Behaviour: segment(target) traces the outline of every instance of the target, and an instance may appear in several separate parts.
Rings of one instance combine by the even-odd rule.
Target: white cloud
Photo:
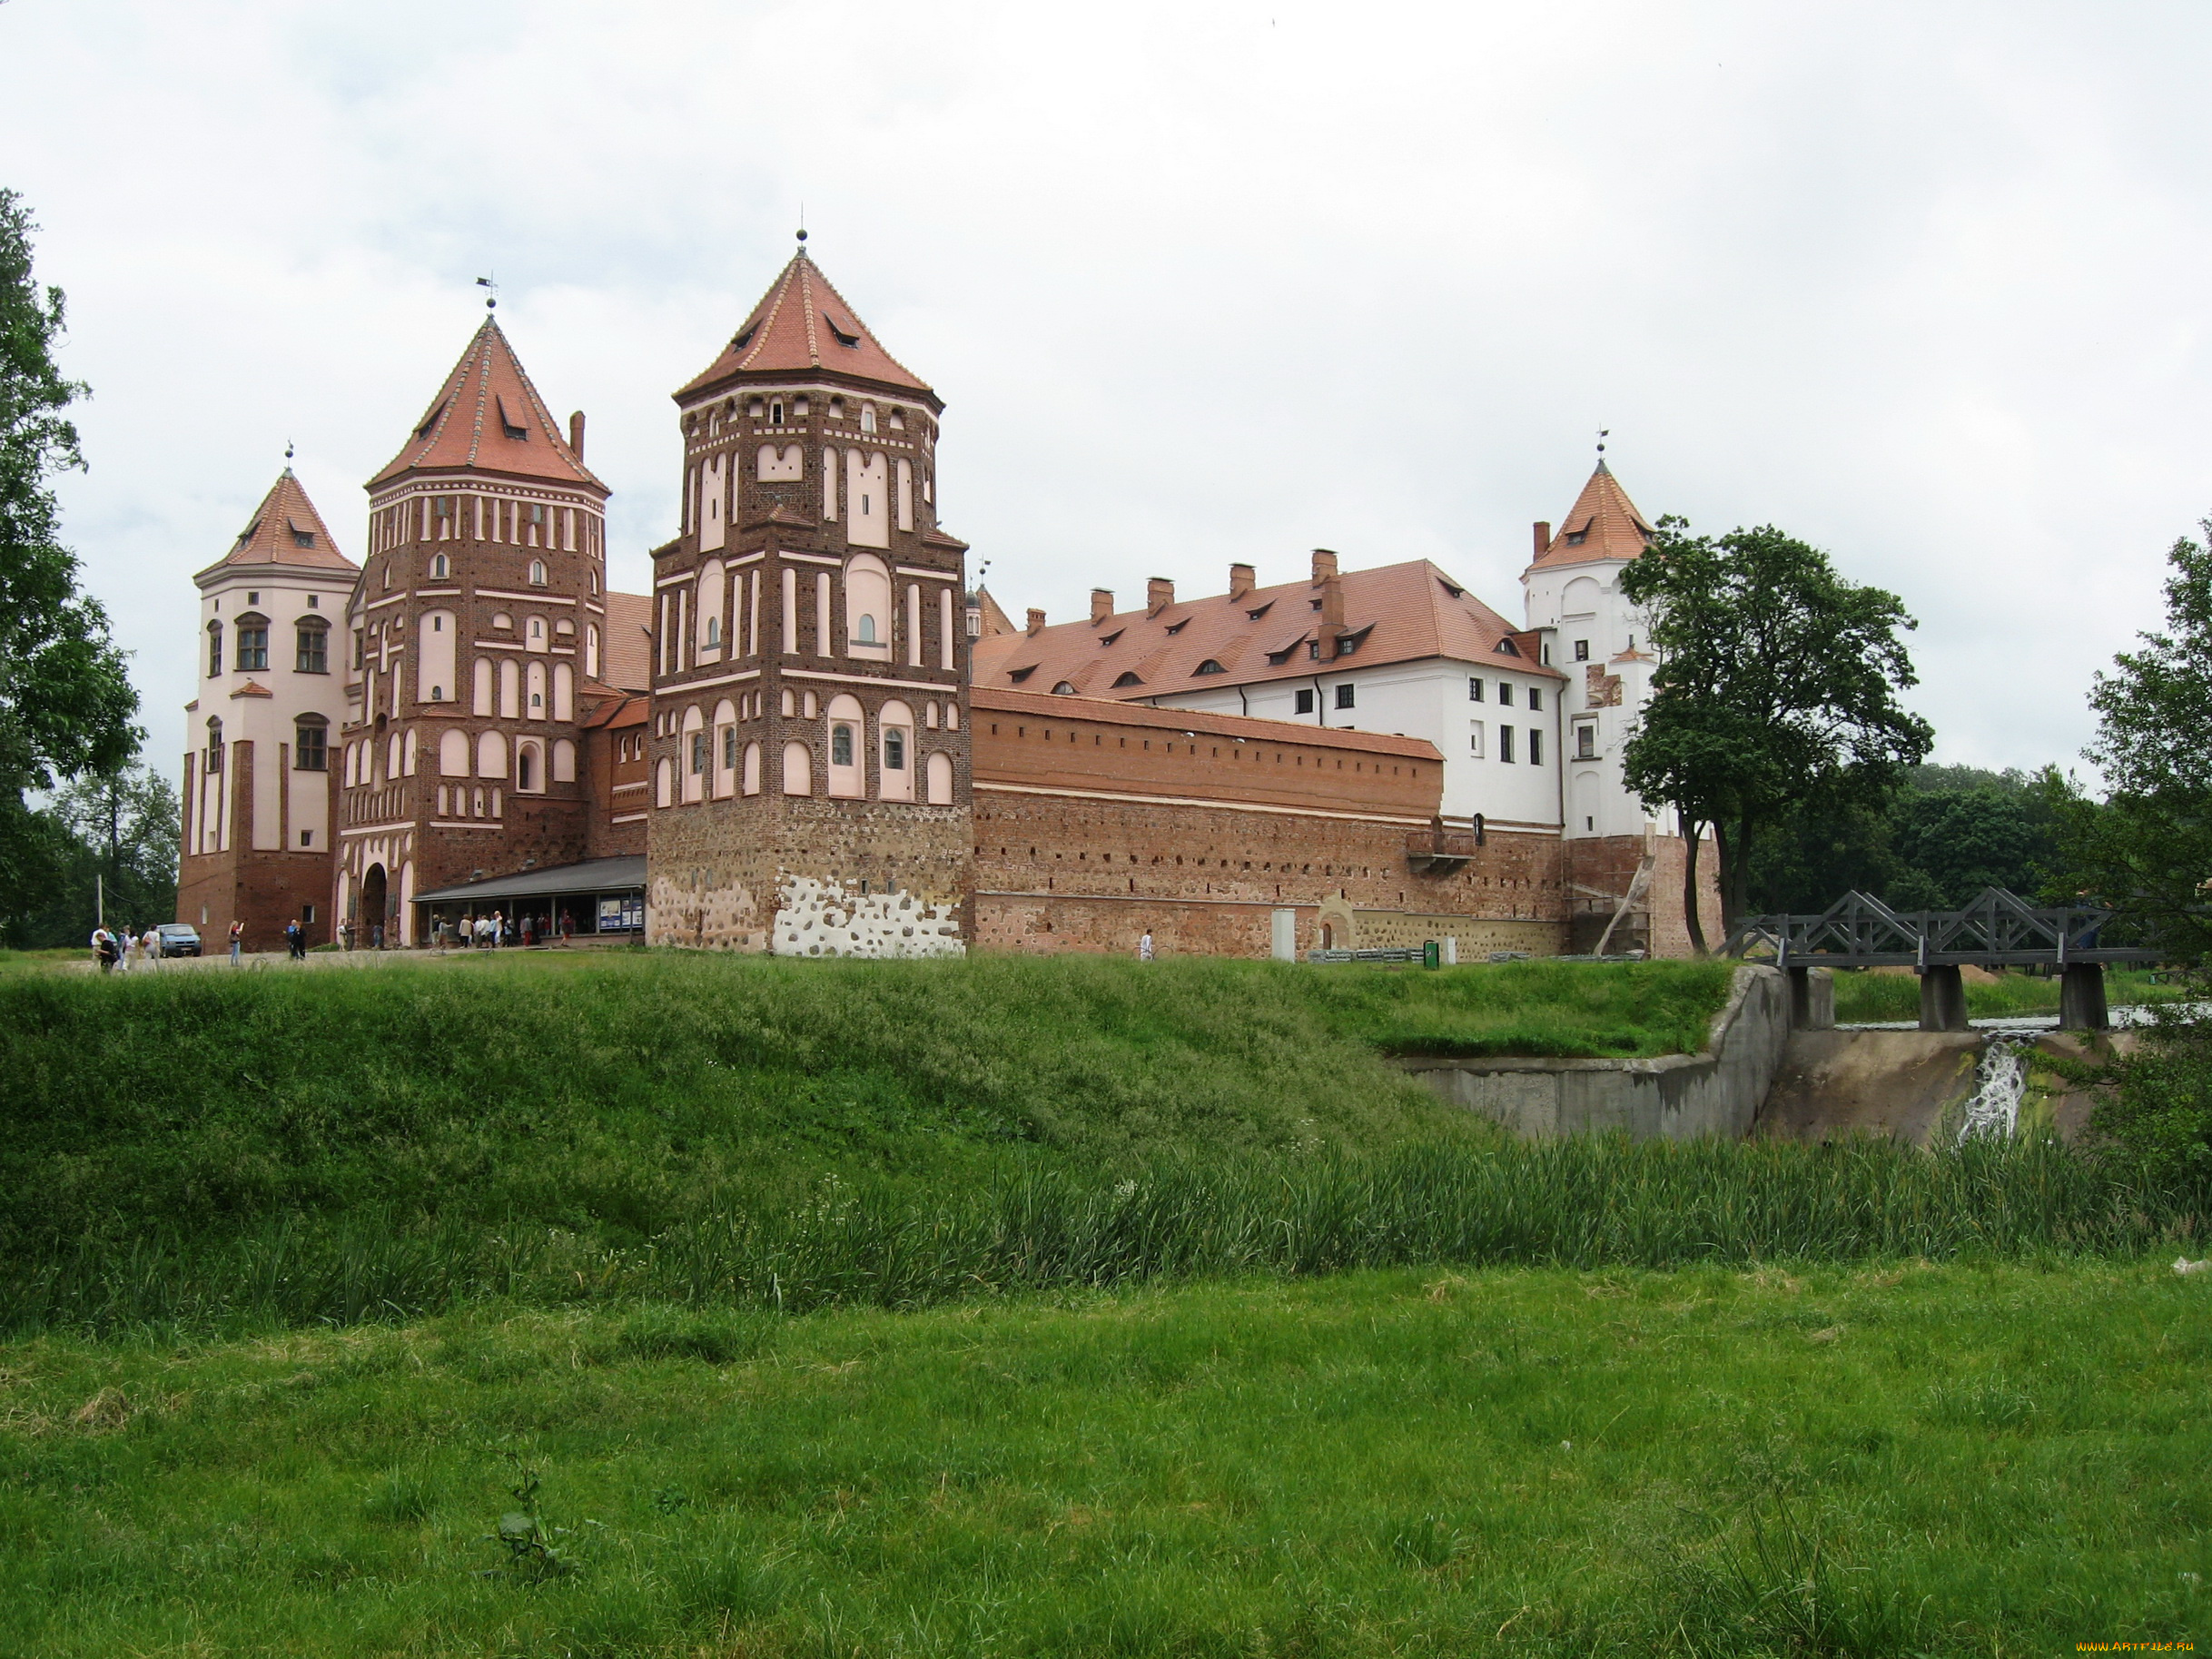
[[[2089,676],[2156,616],[2162,548],[2205,511],[2207,156],[2190,114],[2212,41],[2201,7],[2036,5],[477,5],[17,0],[0,7],[0,156],[42,221],[41,276],[69,289],[91,474],[67,486],[70,531],[136,661],[157,759],[181,746],[179,704],[191,693],[191,573],[222,552],[296,439],[301,475],[350,552],[360,546],[361,482],[390,457],[476,324],[475,275],[496,269],[509,331],[554,409],[590,411],[590,462],[615,488],[616,578],[636,586],[673,519],[677,462],[668,392],[706,363],[783,261],[802,200],[822,264],[888,345],[948,398],[943,506],[1007,603],[1077,615],[1094,583],[1133,594],[1151,573],[1210,591],[1234,558],[1284,576],[1318,543],[1360,563],[1435,557],[1511,614],[1532,520],[1565,510],[1607,424],[1616,469],[1646,512],[1782,525],[1829,547],[1850,575],[1898,589],[1924,623],[1914,645],[1943,758],[2013,765],[2069,759],[2086,736]]]

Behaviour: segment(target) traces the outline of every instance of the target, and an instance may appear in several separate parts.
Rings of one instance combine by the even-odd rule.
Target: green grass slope
[[[0,1249],[91,1233],[126,1238],[152,1224],[187,1229],[276,1212],[325,1213],[387,1205],[433,1217],[508,1217],[648,1231],[715,1193],[796,1191],[828,1173],[954,1182],[1020,1149],[1092,1168],[1163,1156],[1371,1147],[1467,1126],[1378,1057],[1388,1049],[1659,1052],[1697,1042],[1726,984],[1724,971],[1674,964],[1593,969],[1535,963],[1408,975],[1193,960],[1146,964],[1079,958],[825,963],[640,954],[620,959],[465,962],[370,972],[192,972],[115,979],[28,974],[0,984]]]
[[[208,1346],[43,1339],[0,1348],[0,1650],[51,1656],[325,1654],[1058,1656],[1677,1655],[1677,1659],[2026,1659],[2095,1644],[2212,1642],[2207,1585],[2212,1280],[2148,1266],[1992,1267],[1906,1265],[1853,1271],[1371,1273],[1307,1284],[1219,1284],[891,1315],[864,1308],[790,1319],[657,1307],[501,1318],[479,1311],[428,1324]],[[506,1512],[526,1549],[533,1525],[568,1567],[543,1576],[489,1538]]]

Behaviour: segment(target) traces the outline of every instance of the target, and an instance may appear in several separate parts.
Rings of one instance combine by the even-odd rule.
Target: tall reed
[[[0,1284],[0,1329],[261,1326],[407,1318],[483,1299],[534,1305],[638,1299],[797,1311],[845,1302],[907,1308],[968,1298],[1210,1276],[1304,1277],[1357,1268],[1430,1264],[1650,1268],[1923,1258],[2133,1255],[2200,1239],[2212,1214],[2212,1190],[2143,1187],[2125,1171],[2049,1142],[1975,1143],[1934,1156],[1883,1141],[1643,1143],[1581,1139],[1489,1148],[1454,1142],[1415,1143],[1370,1155],[1326,1151],[1305,1158],[1162,1159],[1120,1177],[1039,1163],[933,1197],[886,1181],[827,1180],[800,1201],[725,1199],[636,1243],[520,1220],[509,1227],[364,1211],[318,1220],[285,1219],[227,1236],[144,1233],[114,1249],[85,1241],[18,1261]]]

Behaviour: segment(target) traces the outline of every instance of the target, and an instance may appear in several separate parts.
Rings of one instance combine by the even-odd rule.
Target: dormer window
[[[1019,684],[1026,680],[1035,670],[1037,665],[1033,665],[1009,671],[1009,678],[1012,683]]]
[[[1572,547],[1584,545],[1587,540],[1586,531],[1574,531],[1568,533],[1565,538],[1565,544]]]
[[[512,440],[528,440],[528,431],[526,423],[527,412],[517,399],[511,405],[508,397],[501,395],[495,399],[504,436]]]
[[[1125,630],[1118,629],[1112,633],[1102,637],[1099,642],[1101,647],[1111,647],[1118,641]]]
[[[1496,654],[1517,657],[1521,654],[1516,643],[1508,637],[1500,640],[1495,648]]]
[[[1465,593],[1464,589],[1449,582],[1439,578],[1439,583],[1449,597],[1455,600],[1462,598]]]
[[[1163,631],[1168,635],[1172,636],[1178,634],[1187,627],[1190,619],[1187,617],[1176,623],[1169,626]]]
[[[1247,611],[1248,619],[1257,621],[1264,618],[1271,608],[1274,601],[1270,601],[1257,607]]]
[[[843,324],[825,309],[822,313],[825,321],[840,345],[848,348],[856,348],[861,341],[856,324],[851,327]]]
[[[1210,658],[1201,662],[1193,671],[1195,676],[1217,675],[1225,672],[1223,666],[1216,659]]]
[[[742,351],[748,346],[754,338],[757,329],[757,321],[753,321],[746,324],[731,341],[730,350],[734,351]]]
[[[414,436],[417,439],[426,439],[432,431],[443,412],[445,408],[445,402],[441,401],[431,409],[421,424],[415,430]]]
[[[1125,688],[1143,684],[1140,676],[1132,671],[1121,673],[1112,683],[1112,688]]]
[[[1052,694],[1058,696],[1074,696],[1076,689],[1071,682],[1062,680],[1053,686]]]

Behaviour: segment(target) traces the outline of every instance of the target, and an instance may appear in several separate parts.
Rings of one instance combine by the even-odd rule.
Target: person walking
[[[104,973],[113,972],[119,955],[114,937],[104,924],[96,924],[90,941],[95,959]]]
[[[243,927],[242,919],[234,919],[228,929],[229,960],[233,967],[241,966]]]
[[[560,942],[564,948],[571,946],[574,934],[574,919],[571,912],[565,907],[560,913],[559,922]]]
[[[144,962],[149,968],[157,968],[163,957],[162,939],[157,926],[150,925],[144,932],[140,943]]]
[[[1139,942],[1137,953],[1139,961],[1148,963],[1154,959],[1154,943],[1152,935],[1148,928],[1141,935]]]
[[[115,935],[118,955],[118,971],[128,973],[136,945],[135,930],[127,924]]]
[[[304,962],[305,956],[305,933],[300,922],[296,917],[287,924],[283,931],[287,944],[289,960]]]
[[[524,949],[531,948],[535,942],[535,917],[527,915],[521,919],[519,926],[520,943]]]

